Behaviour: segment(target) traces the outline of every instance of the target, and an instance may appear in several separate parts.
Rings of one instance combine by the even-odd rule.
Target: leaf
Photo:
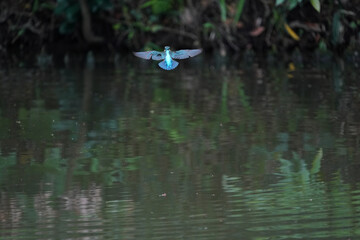
[[[121,23],[117,23],[115,24],[111,27],[115,30],[119,30],[121,27]]]
[[[282,4],[282,2],[283,4],[285,0],[276,0],[276,4],[275,5],[277,6]]]
[[[321,161],[323,157],[323,150],[324,149],[320,148],[317,153],[312,163],[312,167],[310,171],[312,175],[313,174],[318,173],[320,169],[321,165]]]
[[[63,0],[58,0],[57,3],[56,7],[54,11],[55,16],[56,15],[60,15],[65,13],[67,9],[70,5],[67,1]]]
[[[64,14],[65,14],[66,19],[68,22],[72,22],[75,23],[80,17],[80,5],[76,4],[75,4],[73,5],[72,5],[68,8],[66,10]]]
[[[134,32],[133,30],[129,32],[128,36],[128,40],[132,40],[135,34],[135,30]]]
[[[151,32],[155,33],[156,32],[160,31],[163,27],[160,25],[155,25],[151,26],[150,30],[151,28]]]
[[[32,13],[35,13],[39,8],[39,0],[35,0],[33,4]]]
[[[208,22],[204,23],[203,26],[204,30],[214,29],[215,27],[212,23]]]
[[[239,0],[238,2],[236,11],[234,19],[234,24],[237,23],[240,19],[243,9],[245,2],[245,0]]]
[[[21,36],[24,34],[25,30],[25,28],[21,28],[18,32],[19,33],[16,35]]]
[[[289,25],[285,23],[284,26],[289,35],[295,40],[298,41],[300,40],[300,37],[291,29]]]
[[[167,0],[149,0],[140,6],[140,8],[142,8],[151,7],[154,14],[160,14],[165,13],[171,10],[173,3],[173,1]]]
[[[226,14],[227,16],[226,9],[226,4],[225,0],[220,0],[219,3],[220,11],[221,15],[221,19],[224,23],[226,20]]]
[[[99,0],[91,2],[90,1],[91,10],[92,12],[96,12],[100,10],[111,10],[113,7],[110,1],[108,0]]]
[[[148,1],[146,2],[139,7],[142,8],[150,7],[154,4],[153,3],[152,1]]]
[[[320,0],[310,0],[310,1],[312,5],[316,11],[320,12]]]
[[[288,65],[288,71],[292,72],[296,70],[296,68],[293,62],[290,62]]]
[[[62,23],[59,28],[59,32],[62,34],[67,34],[71,33],[74,29],[75,25],[72,23],[66,22],[66,21]]]
[[[281,172],[281,176],[282,175],[290,177],[291,176],[293,171],[292,172],[292,168],[293,164],[288,160],[281,158],[279,158],[280,163],[280,167],[279,168]]]
[[[260,35],[265,29],[263,26],[260,26],[250,32],[250,34],[249,32],[250,36],[255,37]]]
[[[324,52],[325,51],[327,50],[327,46],[325,42],[326,41],[321,40],[319,43],[319,49]]]
[[[171,129],[169,133],[169,136],[171,140],[178,144],[179,143],[181,143],[185,141],[185,137],[180,134],[176,129]]]
[[[99,159],[95,158],[92,158],[91,160],[90,171],[93,173],[97,173],[99,170]]]
[[[354,31],[357,27],[357,24],[353,21],[349,23],[351,24],[349,25],[351,29],[352,28]]]
[[[288,10],[291,10],[295,8],[296,6],[297,8],[297,5],[301,2],[299,2],[296,0],[288,0],[289,2]]]

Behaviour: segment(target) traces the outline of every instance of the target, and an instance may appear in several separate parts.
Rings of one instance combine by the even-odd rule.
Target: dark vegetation
[[[208,51],[217,50],[223,55],[230,53],[240,53],[247,49],[253,49],[255,53],[262,54],[270,51],[277,54],[289,53],[298,48],[302,53],[306,52],[310,53],[317,49],[330,50],[337,55],[342,55],[349,46],[359,46],[360,11],[360,1],[355,0],[196,0],[2,0],[0,4],[0,52],[3,57],[15,52],[21,55],[42,51],[52,54],[97,49],[106,50],[110,52],[149,49],[161,49],[165,45],[170,45],[175,48],[196,47],[202,47]]]

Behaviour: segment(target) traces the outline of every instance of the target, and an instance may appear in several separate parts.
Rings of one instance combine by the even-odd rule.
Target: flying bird
[[[158,64],[162,69],[167,70],[171,70],[175,69],[178,65],[179,63],[172,59],[184,59],[196,56],[202,52],[202,49],[190,49],[174,51],[171,51],[169,46],[165,46],[165,48],[163,52],[156,51],[134,52],[132,53],[137,57],[149,60],[150,59],[160,61],[158,60],[163,60]]]

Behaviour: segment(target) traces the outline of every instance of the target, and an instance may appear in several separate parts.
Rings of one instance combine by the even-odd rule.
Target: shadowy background
[[[12,54],[22,59],[25,55],[44,53],[61,57],[68,53],[74,53],[91,51],[107,53],[124,52],[155,49],[162,50],[164,45],[170,45],[173,49],[203,47],[208,52],[216,51],[224,56],[230,53],[241,53],[250,49],[261,56],[269,52],[281,55],[292,53],[294,49],[299,49],[301,53],[310,58],[314,50],[318,49],[322,51],[330,50],[337,55],[342,55],[346,49],[359,47],[360,1],[339,0],[213,0],[26,0],[2,0],[0,4],[0,54],[3,59]]]

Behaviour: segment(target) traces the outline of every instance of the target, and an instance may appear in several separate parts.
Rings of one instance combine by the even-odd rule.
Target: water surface
[[[163,71],[154,64],[141,61],[125,61],[120,64],[73,65],[60,68],[13,68],[0,70],[0,239],[227,239],[360,239],[360,206],[359,163],[360,100],[358,79],[359,71],[354,65],[343,65],[339,62],[307,68],[295,63],[289,68],[281,65],[260,67],[256,64],[238,64],[227,66],[216,61],[204,63],[199,60],[183,62],[175,71]]]

